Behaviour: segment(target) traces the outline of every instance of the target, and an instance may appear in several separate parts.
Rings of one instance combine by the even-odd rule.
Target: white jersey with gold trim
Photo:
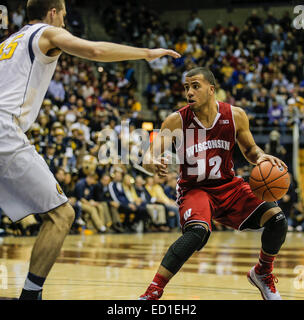
[[[1,76],[0,83],[0,118],[2,112],[13,116],[23,132],[27,131],[35,121],[38,115],[44,98],[55,70],[59,56],[51,57],[44,55],[41,51],[38,44],[39,39],[45,29],[51,27],[49,24],[37,23],[39,24],[27,25],[0,44],[0,72]]]

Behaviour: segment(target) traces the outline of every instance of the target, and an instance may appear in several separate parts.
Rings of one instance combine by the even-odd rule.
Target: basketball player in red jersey
[[[179,205],[180,219],[183,235],[171,245],[164,257],[154,278],[144,294],[139,299],[144,300],[157,300],[162,296],[164,287],[196,250],[201,250],[206,243],[211,233],[211,219],[238,230],[264,228],[261,239],[262,245],[258,262],[247,274],[248,280],[259,289],[264,299],[269,300],[281,300],[280,295],[274,284],[277,280],[272,273],[274,260],[285,240],[287,229],[287,221],[284,214],[275,202],[267,202],[259,200],[252,192],[249,185],[242,179],[235,176],[232,159],[233,149],[237,142],[246,159],[251,163],[256,165],[267,160],[278,166],[287,168],[286,164],[279,159],[265,153],[257,146],[249,129],[249,121],[244,111],[240,108],[232,106],[226,103],[216,101],[215,94],[215,77],[208,68],[194,68],[187,73],[184,84],[188,105],[171,114],[163,123],[160,132],[154,140],[144,158],[144,168],[161,176],[166,176],[168,163],[167,159],[160,156],[172,146],[172,135],[176,136],[174,140],[180,161],[180,173],[177,188],[177,201]]]

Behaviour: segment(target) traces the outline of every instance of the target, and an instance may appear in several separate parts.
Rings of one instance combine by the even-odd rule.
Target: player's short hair
[[[192,77],[199,74],[202,74],[207,81],[212,85],[214,86],[216,85],[216,81],[214,75],[210,69],[206,67],[199,67],[192,69],[188,72],[187,71],[186,77]]]
[[[58,11],[59,11],[63,9],[65,4],[65,0],[28,0],[26,10],[27,8],[27,16],[29,21],[34,20],[40,20],[44,19],[47,15],[48,11],[54,8]]]

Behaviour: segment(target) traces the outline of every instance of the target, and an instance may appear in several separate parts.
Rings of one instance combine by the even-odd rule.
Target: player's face
[[[196,111],[200,110],[201,107],[207,104],[211,96],[213,95],[214,91],[214,86],[209,83],[204,77],[202,74],[200,74],[190,77],[186,77],[184,85],[186,97],[189,105],[192,111]]]

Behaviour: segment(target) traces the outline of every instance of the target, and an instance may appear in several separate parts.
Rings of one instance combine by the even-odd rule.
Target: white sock
[[[27,277],[25,281],[24,288],[25,290],[34,291],[38,291],[43,290],[41,289],[43,288],[38,285],[34,283],[30,280]]]

